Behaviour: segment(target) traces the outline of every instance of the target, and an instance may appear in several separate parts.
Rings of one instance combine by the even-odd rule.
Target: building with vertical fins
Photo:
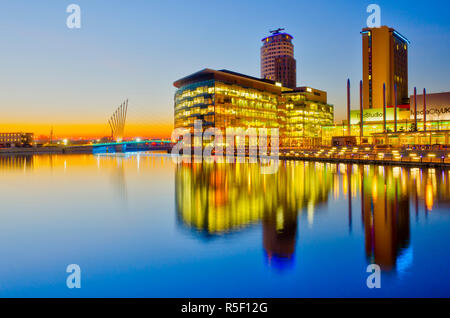
[[[424,95],[417,94],[415,100],[414,95],[408,96],[408,52],[410,43],[407,38],[392,28],[382,26],[378,28],[364,28],[360,33],[362,34],[363,76],[363,113],[356,109],[350,111],[350,135],[356,137],[359,144],[416,145],[430,145],[439,144],[448,145],[450,138],[450,95],[446,92],[427,94],[426,98],[427,102],[424,108]],[[321,127],[322,145],[333,145],[333,137],[344,136],[348,133],[348,121],[341,123]],[[384,103],[383,84],[386,84],[386,113],[383,108]],[[397,98],[395,101],[395,86],[397,86]],[[424,110],[428,120],[424,120]],[[363,131],[362,136],[360,133],[362,125]],[[361,126],[361,117],[364,122]]]
[[[261,78],[268,79],[282,83],[283,87],[296,88],[296,61],[294,58],[294,47],[292,43],[293,36],[280,32],[285,29],[278,29],[270,32],[273,34],[262,39],[263,44],[261,48]]]
[[[386,26],[382,26],[378,28],[364,28],[361,33],[362,37],[363,67],[363,109],[376,109],[383,108],[383,84],[386,84],[386,103],[388,107],[392,107],[395,103],[394,85],[397,84],[397,105],[409,105],[408,86],[408,47],[409,43],[408,39],[392,28]]]

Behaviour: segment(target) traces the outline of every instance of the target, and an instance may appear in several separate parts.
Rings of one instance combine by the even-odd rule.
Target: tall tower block
[[[271,31],[271,35],[262,39],[261,56],[261,77],[267,79],[273,80],[282,83],[284,87],[292,88],[296,88],[296,61],[294,58],[294,47],[292,43],[293,36],[280,32],[285,29],[279,29]]]
[[[382,26],[378,28],[364,28],[361,33],[362,37],[363,67],[363,109],[383,108],[383,84],[386,83],[386,103],[389,108],[395,104],[394,84],[397,84],[397,104],[402,105],[409,104],[408,85],[408,47],[409,43],[408,39],[392,28],[386,26]]]

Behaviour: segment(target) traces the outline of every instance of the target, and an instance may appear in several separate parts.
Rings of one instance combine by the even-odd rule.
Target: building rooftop
[[[297,87],[292,90],[283,92],[283,94],[288,94],[303,93],[308,96],[309,99],[325,103],[327,103],[327,92],[325,91],[316,89],[309,86],[303,86],[301,87]]]
[[[289,40],[292,40],[294,37],[291,35],[287,33],[276,33],[269,36],[265,37],[260,41],[264,42],[267,40],[265,39],[269,39],[280,35],[287,35],[289,38]]]
[[[173,85],[177,88],[194,83],[201,81],[211,80],[214,79],[219,80],[223,80],[232,83],[238,84],[243,86],[255,88],[280,93],[285,90],[290,90],[281,86],[281,84],[269,79],[263,79],[239,73],[227,70],[215,70],[206,68],[202,70],[182,78],[174,82]]]
[[[379,28],[389,29],[389,31],[393,33],[394,37],[395,36],[402,41],[408,44],[409,46],[410,42],[408,39],[393,28],[391,28],[387,26],[382,26],[378,28],[367,28],[367,27],[362,29],[361,34],[367,34],[370,30],[375,29],[381,29]]]
[[[259,78],[251,76],[236,72],[228,70],[223,69],[218,71],[219,72],[221,72],[233,75],[247,78],[252,80],[259,81],[260,81],[271,84],[276,85],[276,81],[271,80],[269,79]]]
[[[173,85],[178,88],[191,84],[203,81],[212,80],[221,80],[230,83],[262,90],[266,90],[278,94],[303,93],[309,96],[309,99],[325,103],[327,103],[327,91],[320,90],[307,86],[297,87],[293,89],[284,87],[275,81],[267,79],[259,78],[247,75],[224,69],[220,70],[215,70],[206,68],[204,69],[182,78],[174,82]]]

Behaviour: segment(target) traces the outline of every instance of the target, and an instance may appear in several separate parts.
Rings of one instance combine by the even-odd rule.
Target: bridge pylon
[[[111,131],[111,137],[112,141],[121,142],[123,139],[128,107],[128,99],[122,103],[115,111],[108,121]]]

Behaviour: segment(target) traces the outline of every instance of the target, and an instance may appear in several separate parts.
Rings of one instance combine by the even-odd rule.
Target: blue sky
[[[381,6],[381,23],[396,29],[411,41],[409,53],[409,79],[410,93],[415,85],[420,89],[426,87],[428,92],[450,91],[450,42],[449,1],[301,1],[229,0],[225,1],[205,0],[177,1],[53,0],[28,1],[18,0],[0,0],[0,39],[1,43],[0,102],[1,109],[0,122],[40,121],[44,124],[55,122],[85,122],[106,123],[108,115],[126,98],[130,98],[130,121],[141,122],[143,131],[149,125],[172,121],[173,107],[174,80],[204,68],[227,69],[255,76],[260,75],[259,52],[262,38],[273,28],[285,27],[287,32],[293,35],[298,69],[298,84],[310,86],[327,91],[329,102],[336,107],[336,121],[344,118],[346,78],[351,78],[354,108],[358,105],[357,86],[362,74],[361,41],[360,30],[365,26],[368,15],[366,8],[371,2]],[[69,30],[66,26],[66,7],[72,3],[80,5],[82,28]]]

